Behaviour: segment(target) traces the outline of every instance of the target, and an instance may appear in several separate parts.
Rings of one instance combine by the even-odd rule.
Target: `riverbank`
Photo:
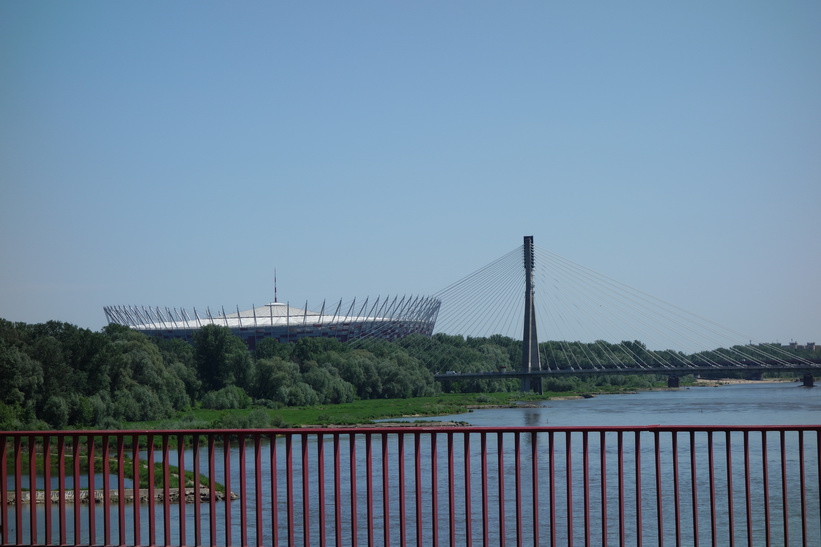
[[[695,386],[712,387],[726,385],[753,384],[776,383],[792,383],[799,382],[799,379],[777,378],[770,378],[762,380],[734,379],[736,378],[704,379],[699,378],[695,380]]]
[[[134,503],[136,499],[141,503],[148,503],[152,498],[152,493],[147,489],[135,490],[131,488],[122,490],[122,498],[125,503]],[[196,496],[195,488],[185,488],[182,496],[179,488],[168,488],[168,499],[170,503],[179,503],[184,499],[185,503],[194,503]],[[153,502],[160,503],[165,501],[165,491],[161,488],[155,488],[153,494]],[[211,492],[209,488],[203,486],[199,491],[200,502],[209,502],[211,498]],[[116,504],[120,503],[120,491],[116,488],[111,488],[109,494],[109,503]],[[79,490],[78,499],[80,503],[87,504],[91,502],[91,493],[87,490]],[[94,504],[105,502],[104,489],[94,489]],[[75,490],[64,490],[62,499],[67,503],[73,503],[75,499]],[[6,504],[12,505],[17,503],[16,491],[6,491]],[[35,504],[45,504],[47,494],[43,491],[35,491]],[[50,503],[60,503],[60,490],[51,490],[49,494]],[[32,493],[28,491],[23,491],[20,497],[20,502],[24,504],[30,504]],[[217,490],[213,493],[215,501],[223,501],[227,498],[224,492]],[[238,499],[239,495],[231,491],[230,500]]]
[[[178,414],[174,419],[148,422],[133,422],[125,425],[125,429],[200,429],[292,427],[356,426],[385,422],[394,419],[416,418],[421,422],[428,418],[439,416],[465,414],[477,409],[501,409],[528,406],[539,406],[546,401],[588,398],[606,394],[629,394],[641,391],[672,390],[681,388],[666,388],[666,382],[659,381],[653,385],[581,385],[572,390],[547,392],[543,394],[512,392],[480,393],[445,393],[434,396],[403,399],[375,399],[359,400],[348,403],[293,407],[220,410],[196,409]],[[680,387],[696,386],[709,387],[743,383],[792,382],[796,379],[769,379],[761,381],[730,379],[698,380]]]

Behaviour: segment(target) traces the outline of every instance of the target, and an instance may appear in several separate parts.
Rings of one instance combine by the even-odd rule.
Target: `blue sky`
[[[271,300],[273,269],[277,268],[280,300],[300,303],[381,294],[432,294],[520,245],[523,235],[534,235],[536,245],[760,341],[821,341],[821,4],[813,1],[633,2],[172,2],[1,2],[0,16],[0,318],[33,323],[56,319],[96,330],[105,325],[103,305],[130,304],[182,307],[247,307]]]

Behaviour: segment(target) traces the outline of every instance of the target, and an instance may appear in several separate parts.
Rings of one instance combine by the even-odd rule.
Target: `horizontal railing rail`
[[[245,430],[0,432],[0,543],[4,545],[420,545],[821,545],[821,425],[796,426],[508,427],[364,427]]]

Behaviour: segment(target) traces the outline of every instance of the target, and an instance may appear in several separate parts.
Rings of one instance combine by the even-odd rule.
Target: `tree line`
[[[158,340],[114,323],[97,332],[54,320],[43,324],[27,324],[0,319],[0,430],[60,428],[117,428],[128,422],[166,419],[191,408],[220,409],[269,408],[350,402],[356,399],[403,398],[435,395],[443,390],[463,392],[517,391],[518,380],[483,378],[437,384],[432,375],[443,372],[491,372],[516,369],[521,360],[521,342],[502,335],[476,338],[438,334],[431,337],[413,335],[394,342],[371,339],[346,344],[332,338],[304,338],[292,343],[281,343],[274,339],[261,340],[253,352],[227,328],[213,325],[197,330],[192,345],[182,340]],[[605,351],[601,344],[546,342],[540,345],[543,360],[588,368],[593,353]],[[576,390],[595,384],[650,386],[654,377],[599,376],[592,378],[545,378],[544,389],[553,392]],[[611,353],[621,351],[624,359],[635,358],[644,349],[640,342],[625,342],[605,349]]]
[[[436,394],[438,389],[431,372],[399,346],[380,341],[369,341],[354,347],[332,339],[307,338],[285,345],[273,339],[263,340],[252,353],[242,340],[225,327],[207,326],[195,333],[193,345],[180,340],[156,340],[129,328],[111,324],[97,332],[54,320],[43,324],[13,323],[0,318],[0,429],[33,429],[74,427],[115,428],[126,422],[160,420],[194,407],[214,409],[291,406],[349,402],[357,398],[403,398]]]

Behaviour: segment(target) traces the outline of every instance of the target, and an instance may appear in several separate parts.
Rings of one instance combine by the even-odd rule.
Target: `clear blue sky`
[[[0,318],[31,323],[54,319],[97,330],[105,325],[103,305],[132,304],[178,307],[248,307],[272,300],[272,271],[277,267],[280,300],[300,304],[380,294],[431,294],[517,247],[528,234],[543,248],[760,341],[821,341],[821,3],[814,1],[637,2],[13,2],[0,2]]]

